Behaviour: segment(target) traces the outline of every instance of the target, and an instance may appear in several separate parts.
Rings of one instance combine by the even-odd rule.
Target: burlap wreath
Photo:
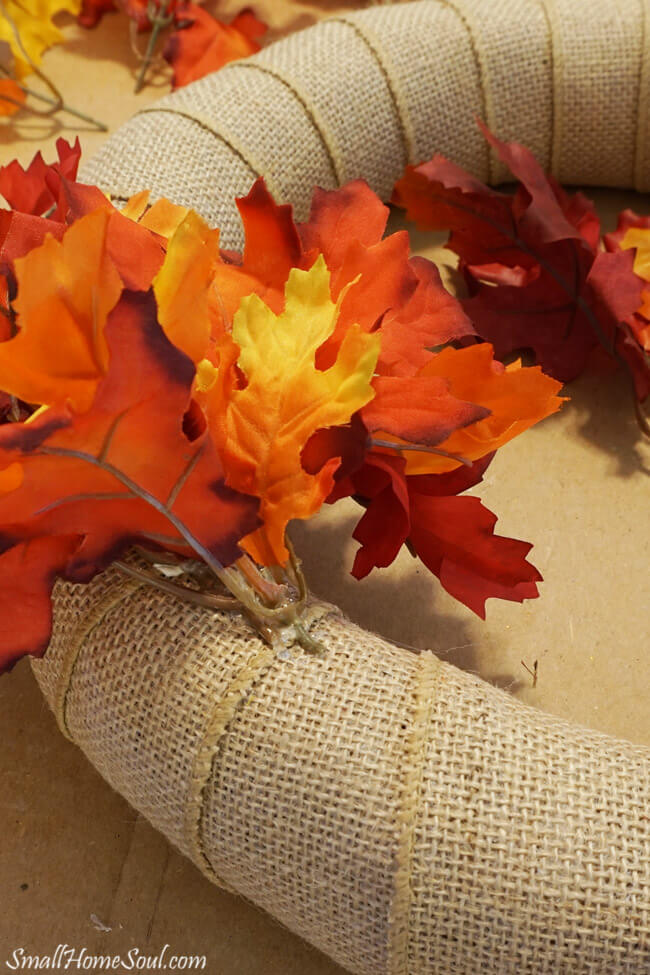
[[[355,973],[406,975],[588,975],[646,975],[650,968],[650,764],[648,751],[544,716],[427,653],[411,654],[357,628],[333,607],[313,601],[308,625],[329,651],[319,658],[290,645],[276,655],[241,617],[208,612],[127,581],[113,569],[87,587],[58,586],[54,637],[44,660],[33,663],[36,675],[62,726],[113,786],[214,880],[251,899]],[[478,113],[501,136],[522,140],[564,182],[650,187],[650,6],[640,0],[424,0],[382,7],[321,23],[145,109],[113,136],[82,174],[120,198],[146,187],[198,210],[222,229],[225,247],[241,243],[233,202],[259,174],[304,217],[313,184],[329,187],[362,175],[385,197],[405,165],[442,150],[486,180],[498,181],[503,175],[471,120]]]

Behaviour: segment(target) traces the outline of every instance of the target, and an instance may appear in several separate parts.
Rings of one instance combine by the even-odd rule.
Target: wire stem
[[[161,0],[161,2],[156,15],[149,18],[152,24],[152,28],[135,86],[134,93],[139,93],[144,86],[146,75],[152,60],[161,31],[168,26],[172,22],[173,18],[167,14],[167,10],[170,0]],[[150,8],[155,9],[154,5],[150,3]]]

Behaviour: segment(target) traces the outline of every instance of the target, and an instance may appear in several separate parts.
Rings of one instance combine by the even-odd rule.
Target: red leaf
[[[26,654],[41,656],[46,649],[50,638],[52,622],[51,591],[57,575],[61,573],[80,542],[79,536],[69,535],[36,539],[16,545],[0,556],[0,577],[5,582],[0,588],[0,617],[3,622],[0,635],[0,673],[9,669],[18,659]]]
[[[35,155],[26,170],[15,160],[0,169],[0,192],[5,198],[11,208],[23,213],[41,216],[58,202],[57,194],[53,193],[47,181],[48,176],[54,177],[55,184],[60,177],[75,180],[81,153],[79,138],[71,146],[61,137],[56,143],[58,162],[46,165],[40,152]]]
[[[85,28],[94,28],[101,20],[105,13],[117,10],[114,0],[82,0],[81,10],[77,18],[78,23]]]
[[[448,497],[424,496],[413,491],[409,493],[411,519],[410,542],[418,556],[439,579],[446,590],[480,616],[485,619],[485,599],[493,597],[521,602],[538,595],[536,582],[541,581],[541,575],[525,558],[531,547],[529,543],[494,535],[495,516],[483,506],[479,499],[470,496]]]
[[[600,251],[600,227],[593,205],[580,194],[570,196],[545,174],[530,151],[516,143],[503,143],[481,125],[486,138],[520,183],[514,195],[510,197],[482,185],[440,156],[418,167],[409,167],[395,189],[395,199],[422,228],[451,230],[448,246],[458,254],[471,296],[462,304],[480,336],[493,343],[500,359],[519,349],[531,348],[544,371],[565,382],[581,373],[598,344],[610,355],[627,364],[635,378],[638,397],[650,380],[650,369],[628,345],[630,338],[622,325],[633,312],[628,311],[638,285],[630,262],[611,262]]]
[[[358,579],[364,578],[375,567],[386,567],[392,563],[409,535],[410,525],[410,507],[406,481],[403,475],[403,459],[374,453],[361,470],[354,476],[355,491],[370,503],[355,529],[352,537],[362,544],[355,557],[351,575]]]

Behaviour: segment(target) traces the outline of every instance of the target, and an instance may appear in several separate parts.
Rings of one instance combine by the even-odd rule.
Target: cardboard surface
[[[639,437],[625,383],[618,377],[590,376],[570,387],[571,401],[562,412],[500,450],[477,493],[499,517],[498,531],[534,542],[532,558],[545,577],[540,598],[524,605],[489,601],[486,624],[451,599],[417,562],[404,553],[393,566],[358,583],[349,576],[355,545],[350,535],[360,512],[351,501],[325,510],[311,523],[298,525],[293,536],[314,592],[340,605],[355,621],[403,644],[432,648],[446,659],[506,688],[524,702],[611,734],[650,745],[650,669],[647,662],[649,585],[648,567],[650,446]],[[210,974],[331,975],[342,970],[252,906],[215,888],[105,784],[76,747],[63,739],[24,661],[0,681],[0,818],[3,830],[0,856],[0,967],[21,947],[31,954],[52,954],[60,943],[93,953],[125,954],[133,948],[154,957],[167,943],[174,954],[206,955]],[[114,127],[142,105],[160,96],[168,87],[162,74],[139,97],[132,94],[134,62],[124,18],[113,15],[94,33],[68,27],[69,45],[49,52],[44,64],[72,102]],[[47,149],[58,135],[81,135],[84,150],[91,153],[104,137],[68,122],[27,118],[0,128],[0,161],[28,160],[37,148]],[[299,18],[346,5],[274,3],[256,5],[280,31]],[[625,204],[650,213],[650,198],[603,190],[595,194],[606,222]],[[429,237],[414,235],[418,251],[446,260]],[[539,660],[536,688],[521,661],[531,666]]]

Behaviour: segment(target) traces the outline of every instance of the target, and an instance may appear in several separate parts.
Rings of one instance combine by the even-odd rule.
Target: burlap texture
[[[225,247],[240,247],[242,240],[233,197],[246,193],[255,177],[263,174],[277,198],[293,202],[300,218],[306,217],[314,184],[329,188],[361,175],[385,199],[407,162],[420,162],[439,150],[490,183],[505,179],[507,172],[488,149],[473,120],[480,115],[500,137],[522,140],[562,182],[650,188],[650,2],[643,0],[422,0],[412,3],[375,7],[329,20],[275,43],[247,61],[237,62],[143,110],[117,132],[83,170],[83,176],[124,199],[144,187],[198,209],[210,222],[220,225]]]
[[[276,656],[240,617],[215,616],[155,592],[137,589],[111,571],[86,588],[58,587],[54,638],[45,658],[33,669],[65,729],[113,786],[214,880],[240,892],[356,973],[403,975],[646,975],[650,969],[649,752],[565,724],[531,709],[427,654],[411,654],[360,630],[329,606],[313,605],[312,631],[329,649],[324,657],[309,656],[294,647]],[[82,174],[123,199],[144,187],[194,207],[222,229],[225,246],[242,244],[233,201],[259,173],[305,217],[314,183],[326,187],[362,175],[385,197],[405,164],[442,151],[492,182],[505,176],[471,121],[480,114],[500,135],[525,141],[562,180],[648,187],[650,140],[645,2],[600,0],[428,0],[396,7],[381,7],[318,25],[163,100],[122,127]]]
[[[37,678],[65,731],[77,742],[104,777],[210,877],[240,892],[357,974],[394,975],[542,975],[642,975],[650,970],[650,766],[648,751],[564,723],[520,704],[506,694],[426,654],[404,651],[356,627],[331,606],[316,603],[310,608],[311,632],[328,647],[321,658],[294,647],[276,655],[240,616],[215,615],[149,589],[137,589],[113,569],[87,587],[59,586],[54,637],[44,660],[33,664]]]

